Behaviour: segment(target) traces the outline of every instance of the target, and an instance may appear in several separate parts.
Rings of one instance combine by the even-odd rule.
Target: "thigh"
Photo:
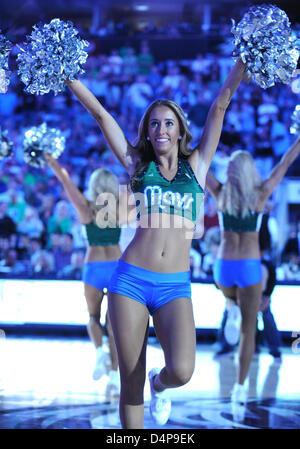
[[[223,295],[227,298],[229,298],[233,300],[236,300],[237,298],[237,288],[236,286],[232,287],[226,287],[222,285],[218,284],[217,283],[218,288],[222,291]]]
[[[84,292],[88,308],[88,311],[91,316],[98,315],[100,314],[101,303],[102,303],[104,295],[104,292],[88,284],[84,284]]]
[[[148,336],[149,322],[149,313],[147,308],[140,302],[120,294],[109,292],[108,299],[108,307],[110,322],[112,327],[118,354],[119,365],[121,371],[132,372],[137,366],[145,368],[146,348]]]
[[[153,323],[157,337],[164,351],[166,364],[181,363],[185,364],[189,363],[194,364],[195,359],[196,339],[196,335],[193,311],[192,303],[190,299],[184,298],[178,298],[169,302],[162,306],[153,313]]]

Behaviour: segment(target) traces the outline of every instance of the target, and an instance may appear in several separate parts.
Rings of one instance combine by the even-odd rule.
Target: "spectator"
[[[17,243],[15,247],[17,249],[18,257],[19,260],[30,260],[30,257],[32,253],[30,249],[30,238],[28,234],[23,234],[19,233],[18,236]]]
[[[159,87],[160,87],[162,80],[162,75],[160,72],[158,65],[154,65],[156,64],[152,65],[150,71],[147,75],[146,80],[151,86],[156,92]]]
[[[209,73],[209,62],[206,60],[208,59],[201,54],[199,52],[196,56],[196,58],[192,60],[191,65],[191,71],[195,73],[199,73],[202,75],[208,75]]]
[[[34,208],[30,206],[27,206],[26,211],[25,209],[24,217],[22,221],[18,223],[17,228],[18,232],[26,234],[31,238],[39,238],[42,236],[44,229],[44,225],[38,215],[38,211]]]
[[[270,123],[270,135],[271,143],[273,151],[274,162],[277,163],[282,156],[288,149],[290,145],[290,137],[289,132],[285,124],[280,121],[278,117],[278,113],[271,116]]]
[[[70,265],[71,261],[71,257],[73,250],[73,237],[71,233],[64,233],[66,234],[61,234],[59,237],[59,244],[56,248],[52,249],[52,253],[54,257],[54,265],[56,272],[58,272],[62,270],[65,266]]]
[[[58,232],[63,233],[70,232],[72,224],[72,220],[70,217],[69,208],[69,204],[63,200],[59,200],[55,207],[54,214],[50,218],[48,222],[48,228],[47,230],[50,235],[54,232]]]
[[[293,260],[293,264],[295,260],[296,257],[299,261],[300,251],[300,217],[298,217],[297,223],[296,232],[292,232],[290,236],[287,240],[285,244],[284,248],[282,252],[282,261],[289,261]],[[292,258],[290,257],[293,256]]]
[[[8,206],[6,202],[2,201],[0,201],[0,237],[2,237],[7,238],[16,233],[16,224],[10,217],[7,213],[7,208]]]
[[[138,64],[139,68],[138,70],[140,74],[147,75],[151,72],[151,67],[153,66],[154,62],[154,58],[150,50],[148,41],[143,40],[141,43],[140,49],[140,53],[138,55]]]
[[[175,63],[173,62],[168,64],[167,73],[163,78],[162,83],[162,87],[164,88],[166,87],[170,87],[175,91],[179,88],[180,82],[182,78],[182,74],[180,72],[179,66]]]
[[[110,69],[110,75],[112,76],[116,75],[120,75],[122,71],[123,60],[119,53],[117,49],[112,49],[114,50],[111,50],[110,54],[107,59]]]
[[[241,124],[241,129],[248,134],[254,134],[256,129],[255,114],[255,109],[251,103],[250,101],[245,99],[240,103],[240,107],[239,116]],[[248,147],[247,150],[249,151]]]
[[[279,280],[294,281],[300,281],[300,268],[299,257],[296,253],[290,252],[289,252],[285,258],[285,260],[277,269],[277,277]]]
[[[4,260],[8,249],[11,247],[10,244],[10,237],[0,237],[0,260]]]
[[[42,203],[38,211],[41,219],[44,224],[45,227],[47,227],[47,224],[51,216],[53,215],[55,203],[55,199],[53,194],[45,194],[43,198]]]
[[[124,81],[131,82],[137,74],[138,70],[138,59],[135,52],[134,48],[133,48],[129,46],[124,49],[123,58],[123,75]]]
[[[31,258],[30,265],[31,272],[32,276],[38,278],[43,277],[47,277],[56,275],[54,263],[54,257],[49,251],[41,249],[34,253]]]
[[[215,203],[211,196],[208,196],[207,200],[205,204],[204,224],[205,232],[209,229],[214,227],[218,227],[219,225],[218,215]]]
[[[256,132],[256,136],[255,149],[254,156],[257,167],[262,178],[266,178],[269,173],[270,173],[272,168],[274,164],[274,156],[270,134],[270,130],[269,123],[264,119],[261,123]]]
[[[2,273],[6,273],[10,275],[16,275],[25,274],[27,271],[27,265],[26,263],[19,260],[18,259],[18,254],[16,249],[12,248],[8,248],[5,253],[5,255],[4,259],[0,261],[0,272]]]
[[[270,307],[271,301],[271,296],[276,284],[276,272],[275,267],[269,260],[263,259],[262,260],[263,280],[262,295],[260,307],[260,312],[262,316],[264,327],[263,331],[261,333],[263,339],[268,346],[270,354],[274,357],[275,360],[280,361],[281,359],[280,344],[281,346],[281,338],[273,315]]]
[[[126,104],[128,109],[133,112],[135,116],[139,119],[142,115],[145,109],[151,101],[153,97],[153,91],[151,86],[146,80],[146,76],[141,74],[136,76],[135,80],[127,90],[126,99]]]
[[[197,100],[197,98],[193,91],[190,90],[189,85],[188,79],[186,77],[182,77],[179,82],[179,85],[174,94],[174,101],[178,103],[182,108],[187,115],[190,111],[192,107],[196,104]]]
[[[61,269],[58,273],[58,278],[61,279],[65,279],[82,280],[82,272],[84,261],[85,252],[83,251],[74,251],[71,256],[70,263]]]
[[[34,253],[41,250],[43,246],[41,240],[37,238],[31,238],[30,241],[29,246],[31,254],[35,254]]]
[[[272,95],[265,92],[264,92],[262,97],[262,101],[260,105],[259,105],[257,109],[258,119],[258,124],[261,125],[267,123],[271,120],[273,116],[278,114],[279,110],[275,100],[272,96]]]

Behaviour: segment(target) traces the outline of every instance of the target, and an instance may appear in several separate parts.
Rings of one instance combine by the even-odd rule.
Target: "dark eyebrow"
[[[163,120],[166,121],[170,121],[175,122],[175,119],[173,118],[167,118]],[[150,118],[150,122],[155,121],[160,121],[160,120],[156,118],[152,118],[151,120]]]

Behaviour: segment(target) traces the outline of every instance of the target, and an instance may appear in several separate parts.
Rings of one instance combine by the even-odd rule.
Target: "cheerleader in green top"
[[[190,250],[195,224],[203,220],[202,204],[206,175],[219,141],[224,115],[234,93],[245,75],[245,64],[239,59],[235,64],[224,83],[210,109],[200,143],[192,150],[190,146],[191,136],[184,113],[178,105],[169,100],[157,100],[148,107],[140,123],[137,140],[134,144],[130,143],[112,115],[102,106],[98,100],[79,80],[67,81],[69,88],[96,120],[104,135],[109,146],[129,174],[131,187],[136,199],[137,223],[135,235],[123,253],[109,285],[108,307],[117,349],[121,383],[120,404],[120,416],[122,427],[128,429],[143,428],[144,418],[144,392],[149,314],[152,314],[155,331],[164,353],[165,367],[150,369],[149,377],[151,395],[150,412],[153,419],[159,426],[167,422],[171,412],[171,403],[167,390],[187,384],[193,373],[195,364],[196,337],[191,297],[190,264]]]
[[[128,210],[125,203],[127,195],[122,195],[119,203],[119,184],[115,175],[106,169],[97,169],[90,175],[88,190],[88,199],[84,196],[73,182],[67,171],[50,154],[45,153],[46,160],[63,187],[68,197],[78,213],[80,221],[84,227],[86,232],[87,246],[82,276],[86,301],[90,318],[87,328],[90,337],[96,349],[96,362],[93,374],[94,380],[98,380],[105,374],[109,374],[108,388],[112,394],[119,394],[119,384],[118,363],[114,340],[108,315],[106,317],[108,335],[109,353],[103,349],[103,330],[100,323],[101,305],[112,274],[117,265],[117,261],[121,255],[121,251],[119,243],[121,231],[120,224],[126,221]],[[105,205],[107,200],[110,204],[110,209],[102,209],[108,212],[106,221],[98,219],[102,208],[95,203]]]
[[[259,243],[259,232],[262,215],[267,200],[281,180],[294,160],[298,157],[300,150],[300,141],[299,137],[274,168],[267,179],[261,180],[250,152],[238,150],[232,153],[227,168],[227,180],[223,185],[209,172],[207,176],[207,188],[216,200],[221,231],[221,241],[213,271],[215,282],[222,291],[227,301],[228,317],[224,332],[225,337],[230,344],[236,344],[240,336],[237,381],[232,392],[232,403],[246,404],[247,394],[244,383],[248,373],[255,345],[256,322],[262,293],[262,273]]]

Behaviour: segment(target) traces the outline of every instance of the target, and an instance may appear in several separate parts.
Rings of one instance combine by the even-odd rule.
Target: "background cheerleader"
[[[84,284],[84,292],[90,317],[87,328],[90,337],[96,349],[96,362],[93,374],[94,380],[98,380],[105,374],[109,373],[109,381],[107,386],[112,393],[119,393],[119,384],[118,363],[114,340],[108,315],[106,315],[106,324],[108,335],[109,353],[103,349],[103,330],[100,323],[101,305],[112,274],[121,255],[121,250],[119,245],[121,230],[120,225],[127,220],[126,194],[122,195],[120,210],[119,206],[119,184],[115,175],[107,169],[97,169],[90,175],[88,190],[88,199],[83,195],[74,183],[68,173],[52,155],[46,153],[45,158],[57,178],[61,183],[68,197],[78,213],[80,221],[85,228],[88,245],[87,247],[82,277]],[[97,224],[97,213],[102,207],[95,204],[103,192],[102,203],[104,202],[104,196],[111,195],[115,198],[114,206],[108,213],[112,219],[111,227],[107,226],[100,228]],[[113,224],[117,217],[119,222]]]
[[[227,170],[227,180],[223,185],[209,172],[207,178],[207,187],[215,199],[218,207],[221,232],[221,241],[214,267],[214,280],[223,293],[227,301],[228,311],[228,329],[235,328],[230,326],[230,320],[235,320],[239,312],[238,305],[241,311],[241,331],[239,349],[239,358],[237,380],[232,393],[232,402],[245,404],[247,399],[246,389],[244,383],[248,373],[254,349],[257,314],[259,310],[262,293],[262,277],[261,258],[259,244],[259,228],[266,201],[280,182],[290,166],[300,153],[300,139],[299,137],[274,168],[268,178],[262,182],[259,176],[252,156],[247,151],[235,151],[230,158]]]

